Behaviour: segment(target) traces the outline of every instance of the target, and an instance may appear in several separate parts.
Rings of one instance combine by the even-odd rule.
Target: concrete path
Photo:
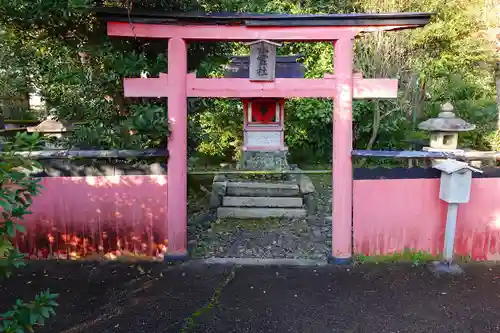
[[[17,295],[27,300],[38,290],[49,288],[60,295],[60,305],[55,318],[37,332],[112,332],[135,333],[148,332],[177,333],[198,332],[209,333],[250,332],[275,333],[294,332],[298,333],[365,332],[500,332],[500,266],[465,266],[466,274],[460,277],[435,277],[424,267],[414,267],[407,265],[366,265],[348,268],[303,266],[295,267],[208,265],[195,264],[168,268],[162,264],[122,264],[35,263],[24,269],[16,276],[0,284],[0,313],[7,309]]]

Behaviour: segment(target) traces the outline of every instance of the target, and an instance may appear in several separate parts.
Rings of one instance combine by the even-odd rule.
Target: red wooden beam
[[[341,38],[352,38],[362,32],[390,30],[413,27],[413,25],[389,26],[339,27],[317,26],[293,27],[257,27],[237,26],[215,25],[192,25],[186,26],[176,25],[154,24],[119,22],[112,22],[107,22],[107,32],[109,36],[133,37],[156,38],[179,38],[191,40],[208,40],[231,41],[258,40],[262,39],[284,41],[330,41],[337,40]]]
[[[248,98],[259,97],[264,98],[268,97],[285,98],[303,97],[316,98],[330,98],[334,97],[335,77],[330,74],[326,74],[324,79],[305,79],[279,78],[272,82],[252,82],[247,79],[229,78],[197,78],[192,72],[187,79],[187,97],[194,97]],[[397,98],[398,80],[390,79],[364,79],[357,75],[354,79],[354,98],[358,99],[377,98]],[[167,74],[162,73],[159,78],[141,78],[124,80],[125,97],[168,97],[168,83]]]
[[[187,93],[189,97],[209,97],[236,98],[267,97],[290,98],[298,97],[321,98],[329,98],[334,97],[335,77],[331,75],[326,75],[324,79],[302,79],[278,78],[271,82],[252,82],[247,79],[226,78],[208,79],[197,79],[194,74],[189,74],[187,84]],[[397,98],[398,79],[363,79],[357,74],[354,79],[354,86],[353,97],[357,99],[378,98]]]
[[[354,87],[353,88],[353,98],[358,99],[381,98],[397,98],[398,80],[396,79],[364,79],[362,73],[354,73],[353,76]],[[333,74],[327,73],[324,75],[324,79],[335,80],[335,75]]]
[[[381,99],[392,98],[397,98],[398,88],[398,79],[354,79],[354,84],[353,99],[370,99],[377,98]]]
[[[205,79],[195,78],[193,74],[188,77],[187,92],[189,97],[210,97],[233,98],[251,98],[253,97],[266,98],[274,97],[279,98],[304,97],[331,97],[335,94],[331,83],[321,79],[310,79],[278,78],[271,82],[252,82],[247,79],[231,78],[219,78]]]
[[[159,78],[124,78],[124,97],[168,97],[168,75],[165,73],[160,73]]]

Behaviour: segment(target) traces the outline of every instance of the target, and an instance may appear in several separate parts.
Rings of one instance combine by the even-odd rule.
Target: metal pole
[[[53,149],[47,149],[49,150],[37,151],[23,151],[15,152],[14,155],[38,160],[51,159],[89,159],[96,158],[94,159],[117,158],[144,158],[163,157],[168,156],[168,151],[163,149],[135,150],[75,150]]]
[[[457,203],[449,203],[447,213],[445,234],[444,245],[444,250],[443,252],[445,262],[451,263],[453,258],[454,247],[454,243],[456,228],[458,205]]]

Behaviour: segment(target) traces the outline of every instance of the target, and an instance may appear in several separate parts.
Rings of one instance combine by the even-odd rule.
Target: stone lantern
[[[457,152],[464,152],[462,150],[457,149],[458,145],[458,133],[474,130],[476,126],[473,124],[468,123],[464,120],[456,116],[453,105],[449,103],[447,103],[441,106],[441,111],[438,116],[439,117],[429,119],[419,124],[419,129],[431,132],[430,133],[430,147],[424,147],[423,151],[430,151]],[[433,165],[438,162],[441,160],[433,160]]]
[[[73,125],[65,120],[57,120],[50,116],[36,126],[31,127],[27,127],[27,132],[32,133],[36,132],[40,134],[45,137],[50,138],[60,139],[70,134],[73,129]],[[55,144],[46,144],[47,148],[54,149],[60,148],[56,142]]]

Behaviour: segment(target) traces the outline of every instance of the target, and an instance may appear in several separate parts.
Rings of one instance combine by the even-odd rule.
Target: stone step
[[[305,209],[299,208],[252,208],[230,207],[219,207],[217,211],[217,216],[220,218],[226,218],[249,219],[257,219],[275,217],[281,217],[292,218],[290,217],[302,218],[306,217],[307,213]]]
[[[223,198],[222,204],[223,206],[240,207],[281,207],[300,208],[303,206],[303,202],[302,198],[298,197],[245,197],[241,196],[231,197],[227,196]]]
[[[278,183],[256,182],[227,182],[227,195],[232,196],[264,197],[288,197],[299,196],[299,187],[297,184],[287,183]]]

